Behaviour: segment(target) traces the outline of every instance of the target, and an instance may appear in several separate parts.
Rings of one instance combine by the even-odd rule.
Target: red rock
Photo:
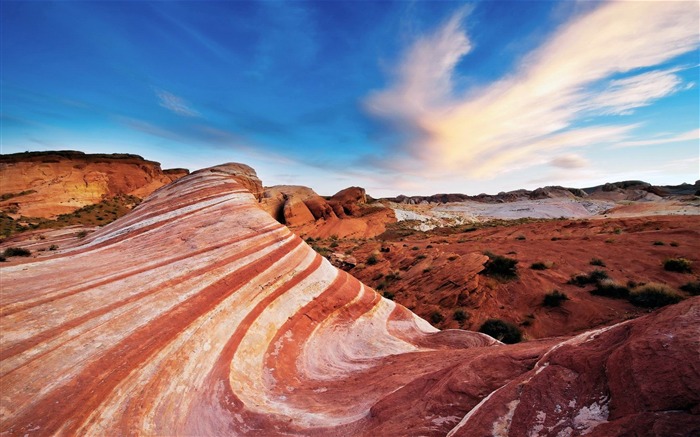
[[[358,214],[362,205],[366,204],[367,201],[365,189],[358,187],[350,187],[340,191],[331,197],[328,203],[329,203],[338,217],[343,218],[347,216],[354,216]]]
[[[542,435],[571,427],[571,436],[592,430],[592,435],[657,432],[695,432],[698,415],[698,297],[634,321],[570,339],[549,339],[505,346],[482,334],[457,330],[438,331],[403,307],[385,299],[347,273],[338,270],[262,209],[250,186],[256,191],[260,181],[248,166],[226,165],[193,173],[157,191],[127,215],[45,258],[16,259],[0,265],[3,286],[0,296],[0,383],[2,399],[0,427],[5,435],[305,435],[309,436],[432,435]],[[662,362],[669,358],[683,364],[672,370]]]
[[[0,185],[3,195],[26,193],[0,202],[0,209],[15,216],[40,217],[51,218],[61,214],[69,213],[84,206],[100,202],[103,198],[126,194],[144,198],[157,189],[187,174],[188,170],[178,169],[162,171],[159,163],[145,160],[139,156],[119,154],[109,155],[93,155],[72,151],[59,151],[57,152],[34,152],[5,155],[0,155]]]

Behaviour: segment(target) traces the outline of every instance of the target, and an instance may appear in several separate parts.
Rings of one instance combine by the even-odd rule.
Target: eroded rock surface
[[[259,207],[254,191],[260,182],[248,167],[228,165],[200,171],[158,190],[132,212],[56,254],[39,259],[15,260],[2,266],[2,293],[0,297],[0,430],[7,435],[317,435],[529,435],[521,430],[547,435],[550,425],[577,435],[606,429],[623,436],[623,430],[667,429],[668,417],[676,418],[677,430],[693,433],[698,418],[698,298],[647,317],[572,339],[546,339],[506,347],[482,334],[456,330],[438,331],[408,310],[380,296],[348,274],[337,269]],[[686,365],[683,371],[658,373],[652,363],[669,357]],[[624,379],[631,371],[648,382]],[[553,426],[553,419],[569,421]],[[640,401],[625,400],[638,394]]]
[[[0,210],[15,216],[38,217],[48,218],[71,212],[81,207],[97,203],[105,198],[120,195],[133,195],[143,199],[157,189],[189,173],[186,169],[161,170],[159,163],[145,160],[139,156],[122,154],[106,155],[91,155],[73,151],[59,151],[57,152],[32,152],[7,155],[0,155],[0,195],[4,196],[0,203]]]

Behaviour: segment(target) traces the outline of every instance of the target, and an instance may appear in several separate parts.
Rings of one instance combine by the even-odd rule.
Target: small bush
[[[371,254],[368,258],[366,262],[369,265],[374,265],[378,263],[378,259],[375,254]]]
[[[84,230],[79,232],[76,235],[77,238],[81,239],[86,237],[88,233],[86,233],[88,232]],[[313,240],[312,238],[311,240]]]
[[[423,273],[428,273],[433,269],[430,267],[426,267],[428,268],[423,269]]]
[[[545,295],[543,299],[543,305],[549,307],[559,307],[564,301],[569,300],[568,296],[564,293],[559,292],[558,290],[554,290],[554,291]]]
[[[684,258],[671,258],[665,260],[663,264],[665,270],[674,272],[685,273],[691,273],[692,271],[691,267],[692,261]]]
[[[498,319],[489,319],[483,323],[479,329],[479,331],[488,335],[504,343],[508,344],[519,343],[522,339],[522,335],[520,329],[516,326],[508,322]]]
[[[459,309],[454,312],[453,318],[457,321],[460,322],[466,321],[469,317],[468,313],[460,309]]]
[[[393,301],[395,296],[394,293],[393,293],[386,291],[383,294],[383,295],[385,298]]]
[[[531,264],[530,268],[533,270],[544,270],[548,269],[547,265],[543,262],[538,262]]]
[[[3,254],[6,257],[15,257],[13,256],[27,257],[31,255],[30,251],[26,249],[17,247],[10,247],[5,250]]]
[[[552,236],[551,241],[557,241],[562,239],[559,237],[553,237]]]
[[[411,249],[411,250],[416,251],[420,249],[418,246],[413,246]]]
[[[421,260],[427,258],[427,255],[423,254],[420,254],[416,256],[417,261],[418,260]]]
[[[518,235],[518,236],[514,238],[517,240],[526,240],[526,237],[523,235]]]
[[[590,262],[589,263],[590,265],[604,267],[606,266],[605,262],[601,259],[597,258],[592,258]]]
[[[630,294],[629,301],[636,306],[647,308],[656,308],[680,302],[683,298],[667,286],[662,284],[655,284],[651,283],[640,287]]]
[[[339,243],[336,241],[332,241],[330,245],[331,248],[335,248],[339,246]]]
[[[700,281],[692,281],[680,286],[680,289],[684,291],[689,293],[694,296],[700,295]]]
[[[500,280],[509,280],[516,279],[518,275],[516,268],[518,261],[514,259],[503,256],[487,253],[489,260],[485,265],[485,269],[481,272],[485,275],[494,277]]]
[[[53,244],[49,246],[48,250],[53,251],[57,250],[59,247],[58,245],[54,244]]]
[[[5,256],[0,255],[0,262],[5,262],[7,261]]]
[[[674,247],[678,247],[679,245],[679,243],[674,241],[670,243],[670,246]]]
[[[436,311],[435,311],[431,314],[430,319],[433,324],[437,324],[443,321],[444,321],[444,317],[440,312]]]
[[[597,269],[588,274],[583,274],[575,275],[567,282],[570,284],[576,285],[580,287],[583,287],[590,284],[596,284],[601,281],[609,278],[608,274],[605,271]]]
[[[614,298],[621,299],[628,298],[630,292],[629,288],[623,285],[619,284],[612,280],[606,279],[598,282],[595,289],[591,291],[591,294],[610,298]]]
[[[665,243],[662,241],[654,241],[652,244],[656,246],[663,246]]]

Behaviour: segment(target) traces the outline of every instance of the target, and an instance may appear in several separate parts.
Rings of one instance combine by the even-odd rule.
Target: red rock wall
[[[144,198],[157,189],[187,174],[187,170],[179,169],[163,172],[158,163],[144,160],[136,156],[132,156],[113,158],[108,155],[88,155],[77,152],[58,152],[54,154],[48,152],[39,154],[29,154],[7,155],[0,157],[0,194],[17,193],[30,190],[35,192],[1,201],[0,210],[13,209],[15,216],[40,217],[50,218],[60,214],[69,213],[81,207],[100,202],[105,197],[126,194]]]

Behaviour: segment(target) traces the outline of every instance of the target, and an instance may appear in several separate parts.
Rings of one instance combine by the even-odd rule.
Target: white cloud
[[[179,115],[183,116],[192,117],[199,116],[199,113],[190,107],[188,103],[183,99],[169,92],[162,90],[154,90],[159,100],[159,105]]]
[[[637,147],[665,144],[686,141],[700,140],[700,129],[696,129],[691,131],[668,137],[651,139],[651,140],[626,141],[617,143],[613,146],[614,148]]]
[[[673,73],[678,70],[673,69],[664,71],[654,71],[618,80],[611,81],[607,89],[592,100],[592,107],[601,110],[603,114],[614,114],[625,115],[631,113],[633,109],[649,105],[656,100],[676,92],[684,88],[681,78]]]
[[[452,81],[456,65],[472,46],[461,28],[462,11],[432,34],[419,39],[406,53],[397,69],[394,83],[386,89],[369,95],[365,102],[368,111],[375,116],[394,122],[394,127],[413,140],[405,142],[403,151],[423,163],[424,173],[439,171],[480,178],[488,178],[500,173],[550,161],[554,152],[598,144],[623,141],[632,126],[595,126],[584,129],[574,128],[578,121],[595,113],[621,114],[643,106],[685,87],[672,69],[650,72],[619,79],[619,75],[659,65],[698,47],[698,4],[694,2],[608,2],[564,24],[543,44],[524,58],[510,75],[462,96],[455,95]]]

